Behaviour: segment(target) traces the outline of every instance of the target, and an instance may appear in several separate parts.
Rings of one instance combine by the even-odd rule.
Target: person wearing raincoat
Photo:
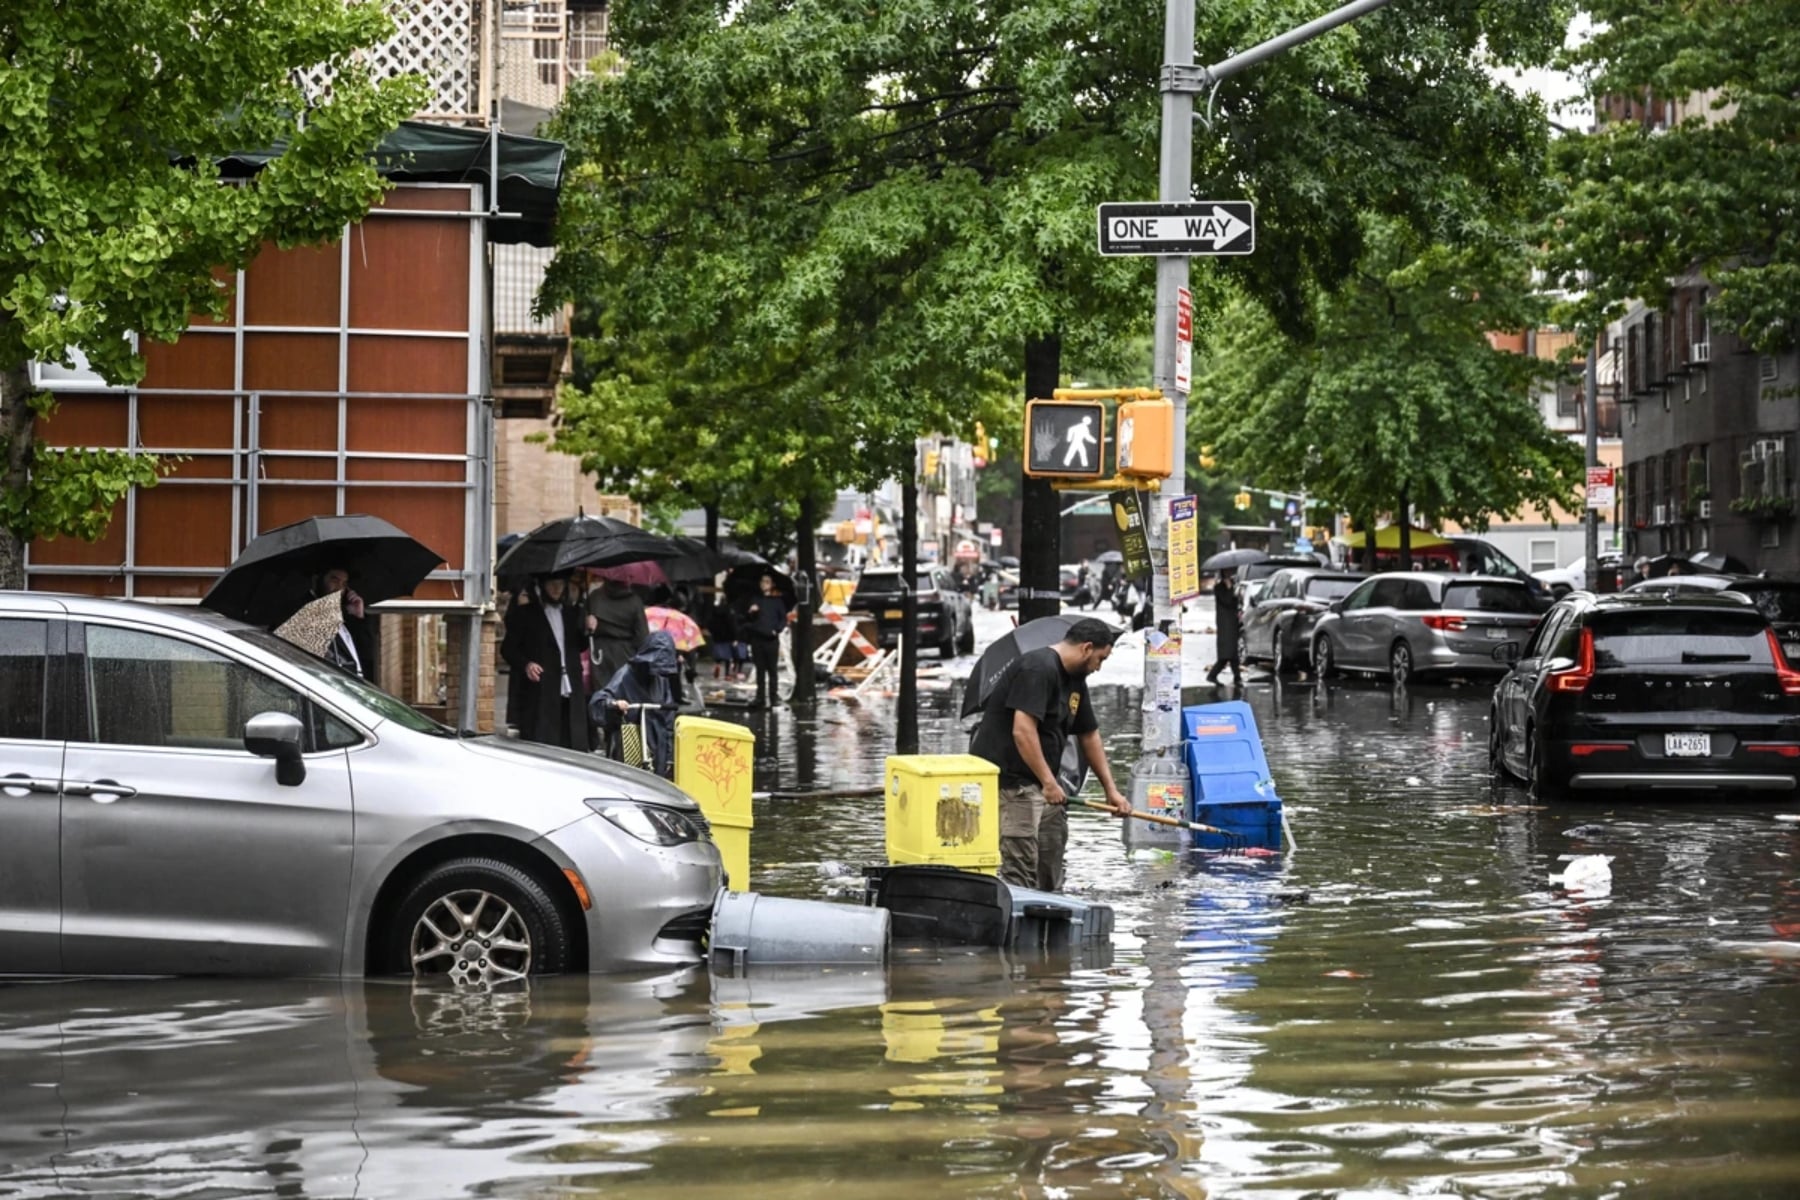
[[[671,634],[660,630],[652,632],[624,667],[619,668],[590,701],[590,714],[602,730],[609,756],[633,763],[625,728],[628,724],[642,731],[645,743],[637,749],[642,765],[667,778],[672,776],[674,741],[675,710],[681,699],[679,680],[680,660]],[[657,705],[646,712],[634,706]]]
[[[539,577],[531,602],[509,608],[501,653],[511,671],[522,677],[514,713],[520,739],[582,751],[590,749],[587,697],[580,659],[584,630],[578,610],[567,604],[567,577],[561,574]]]

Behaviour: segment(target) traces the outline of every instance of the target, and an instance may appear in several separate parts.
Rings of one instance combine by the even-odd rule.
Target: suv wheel
[[[1312,658],[1314,674],[1321,680],[1335,677],[1337,673],[1334,654],[1328,635],[1320,635],[1315,639],[1312,649]]]
[[[1412,653],[1410,646],[1405,640],[1395,641],[1390,651],[1390,673],[1395,686],[1403,686],[1410,682],[1413,676]]]
[[[1270,653],[1271,673],[1278,678],[1291,668],[1283,651],[1283,631],[1277,627],[1271,638]]]
[[[1497,707],[1491,709],[1489,718],[1490,728],[1488,743],[1488,757],[1490,774],[1496,782],[1503,782],[1511,778],[1504,759],[1504,736],[1499,712]]]
[[[386,970],[420,979],[446,980],[458,986],[482,987],[565,970],[571,959],[571,930],[549,894],[531,874],[510,863],[486,857],[456,858],[432,868],[407,891],[387,929]]]

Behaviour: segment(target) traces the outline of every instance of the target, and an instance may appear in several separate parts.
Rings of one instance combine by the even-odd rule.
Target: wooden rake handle
[[[1192,831],[1219,835],[1229,838],[1241,838],[1241,835],[1217,827],[1134,809],[1120,815],[1110,804],[1093,800],[1079,800],[1080,804],[1085,807],[1166,826],[1181,828]]]

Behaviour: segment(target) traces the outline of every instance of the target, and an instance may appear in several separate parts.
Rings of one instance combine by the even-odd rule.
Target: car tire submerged
[[[1320,681],[1336,677],[1337,671],[1334,661],[1335,658],[1328,635],[1321,635],[1313,642],[1312,659],[1314,674]]]
[[[1408,643],[1402,639],[1394,643],[1390,650],[1389,667],[1393,683],[1397,686],[1404,686],[1413,680],[1412,652]]]
[[[442,980],[461,986],[489,986],[540,974],[555,974],[566,970],[572,958],[570,923],[535,876],[511,863],[485,856],[453,859],[430,869],[404,894],[388,930],[386,971],[425,980]]]
[[[1525,736],[1527,755],[1527,784],[1530,797],[1534,803],[1545,803],[1561,799],[1564,789],[1562,781],[1552,779],[1544,762],[1544,746],[1535,729],[1527,729]]]

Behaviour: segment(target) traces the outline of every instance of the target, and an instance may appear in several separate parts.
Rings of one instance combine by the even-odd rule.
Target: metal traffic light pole
[[[1156,502],[1148,506],[1146,526],[1153,565],[1153,598],[1158,637],[1147,637],[1144,663],[1141,758],[1133,774],[1131,794],[1135,807],[1145,808],[1152,786],[1186,779],[1180,757],[1181,630],[1171,603],[1167,552],[1169,501],[1185,494],[1187,394],[1176,387],[1178,293],[1188,285],[1189,267],[1186,255],[1160,255],[1157,259],[1154,335],[1154,385],[1174,405],[1173,472],[1161,484]],[[1164,65],[1160,74],[1162,101],[1158,200],[1177,203],[1193,200],[1192,155],[1195,95],[1210,94],[1229,77],[1385,5],[1390,0],[1355,0],[1321,17],[1205,68],[1194,66],[1195,0],[1166,0]],[[1127,822],[1128,837],[1137,823]]]

